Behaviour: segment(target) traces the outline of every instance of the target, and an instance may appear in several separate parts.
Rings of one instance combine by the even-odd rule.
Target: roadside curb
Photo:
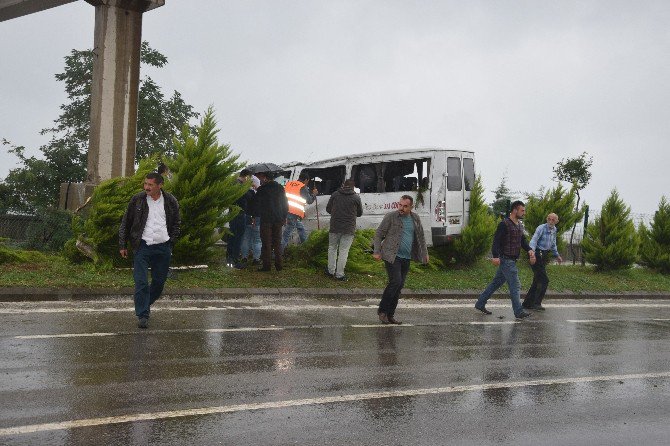
[[[224,299],[247,298],[258,296],[329,298],[379,298],[384,289],[368,288],[220,288],[215,289],[195,288],[167,288],[162,295],[167,298],[212,299],[220,298]],[[0,287],[0,302],[78,301],[102,300],[111,299],[127,299],[132,297],[134,290],[130,287],[114,289],[98,288],[48,288],[26,287]],[[546,299],[570,299],[574,300],[589,299],[670,299],[670,293],[654,293],[635,291],[615,293],[599,292],[576,293],[572,292],[555,292],[547,291]],[[482,290],[417,290],[405,289],[402,293],[402,298],[421,299],[476,299]],[[507,299],[507,293],[497,292],[493,297]]]

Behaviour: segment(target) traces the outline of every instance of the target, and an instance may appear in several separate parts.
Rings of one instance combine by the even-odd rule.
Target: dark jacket
[[[351,187],[342,187],[331,195],[326,207],[326,211],[331,215],[329,232],[341,234],[354,234],[356,227],[356,218],[362,216],[362,205],[360,197]]]
[[[399,212],[393,211],[385,215],[377,230],[374,237],[374,254],[381,254],[382,259],[390,263],[394,262],[399,248],[403,230],[403,224]],[[414,224],[414,233],[411,256],[412,260],[424,263],[428,255],[427,247],[424,233],[420,218],[416,213],[411,212],[411,216]]]
[[[527,252],[531,249],[523,232],[523,227],[512,222],[511,218],[507,217],[499,223],[494,236],[492,247],[492,258],[499,258],[502,256],[516,260],[519,256],[521,247]],[[511,229],[514,233],[510,233]]]
[[[140,245],[144,229],[148,218],[149,208],[146,200],[147,194],[143,191],[133,196],[123,217],[119,230],[119,245],[120,249],[127,249],[127,242],[130,242],[132,249],[137,250]],[[162,190],[166,219],[167,231],[173,246],[180,233],[180,228],[179,205],[177,199],[172,195]]]
[[[288,214],[288,201],[284,191],[284,188],[275,181],[270,181],[258,187],[250,209],[250,214],[255,217],[260,217],[263,224],[267,223],[284,224]]]

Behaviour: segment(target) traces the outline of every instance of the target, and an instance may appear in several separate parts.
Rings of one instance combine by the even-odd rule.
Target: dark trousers
[[[281,241],[282,239],[282,223],[266,223],[261,220],[260,233],[262,245],[261,250],[261,255],[262,265],[264,269],[270,269],[272,261],[273,250],[274,252],[274,257],[275,267],[278,271],[282,269]]]
[[[227,243],[227,259],[229,263],[237,264],[240,256],[242,240],[244,235],[245,227],[245,214],[242,213],[237,215],[229,224],[229,228],[232,233],[228,238]]]
[[[546,270],[546,266],[549,256],[549,252],[547,251],[536,250],[535,253],[537,260],[535,264],[531,266],[534,274],[532,283],[523,303],[524,307],[530,308],[536,305],[540,305],[545,295],[549,283],[549,279]]]
[[[135,284],[135,290],[134,299],[136,315],[140,318],[148,318],[150,314],[150,306],[161,296],[168,273],[171,256],[171,246],[170,242],[153,245],[147,245],[145,241],[141,241],[140,247],[134,254],[133,276]],[[151,267],[151,284],[149,284],[148,277],[148,268]]]
[[[400,294],[405,282],[406,276],[409,270],[410,260],[397,257],[393,263],[384,260],[384,262],[389,281],[382,295],[382,298],[378,309],[378,313],[384,313],[391,318],[394,314],[400,297]]]

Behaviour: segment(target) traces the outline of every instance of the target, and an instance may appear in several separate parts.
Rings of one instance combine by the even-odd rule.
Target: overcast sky
[[[432,0],[279,1],[167,0],[165,6],[144,14],[143,38],[169,58],[165,69],[142,72],[153,77],[168,95],[175,89],[200,112],[213,104],[220,127],[220,139],[249,162],[313,161],[345,154],[382,150],[436,147],[474,150],[477,168],[488,192],[496,188],[506,173],[510,189],[528,193],[553,184],[552,169],[562,158],[575,157],[585,151],[594,157],[592,182],[581,195],[597,210],[615,186],[634,213],[653,213],[662,195],[670,196],[670,1],[460,1]],[[0,137],[36,150],[46,139],[38,131],[51,124],[65,99],[62,84],[54,80],[70,50],[93,47],[94,7],[81,1],[0,24]],[[17,165],[15,158],[0,148],[0,178]]]

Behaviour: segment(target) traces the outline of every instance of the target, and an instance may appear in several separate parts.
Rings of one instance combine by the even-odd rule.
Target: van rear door
[[[464,223],[465,201],[465,197],[463,183],[463,177],[462,156],[457,154],[451,154],[447,157],[446,164],[446,184],[445,197],[446,219],[446,236],[460,233]]]

